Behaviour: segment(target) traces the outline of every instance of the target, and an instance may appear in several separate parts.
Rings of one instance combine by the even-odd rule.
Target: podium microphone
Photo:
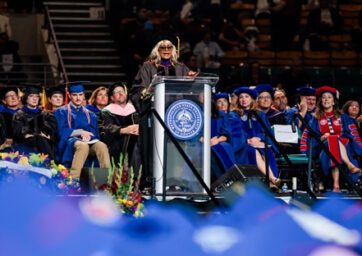
[[[296,117],[297,117],[295,113],[292,117],[291,124],[292,132],[295,133],[296,132],[295,121]]]
[[[247,115],[248,121],[248,125],[251,130],[252,128],[252,113],[253,115],[252,110],[249,110],[248,114]]]

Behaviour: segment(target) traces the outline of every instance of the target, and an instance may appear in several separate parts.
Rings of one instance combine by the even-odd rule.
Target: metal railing
[[[56,36],[53,24],[50,15],[49,11],[47,6],[44,6],[45,17],[44,21],[45,21],[44,27],[48,29],[48,43],[53,43],[55,48],[56,53],[58,60],[58,67],[59,73],[62,78],[63,82],[67,83],[69,82],[68,77],[63,60],[59,46]]]
[[[45,85],[49,85],[51,86],[59,84],[62,79],[59,72],[57,67],[48,63],[0,63],[0,83],[7,84],[32,83],[41,83]]]

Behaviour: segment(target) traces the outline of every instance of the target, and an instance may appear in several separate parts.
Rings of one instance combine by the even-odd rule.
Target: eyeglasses
[[[262,100],[265,99],[267,100],[270,99],[272,98],[270,96],[259,96],[258,99]]]
[[[8,98],[16,98],[19,96],[15,94],[9,94],[11,95],[7,95],[5,96],[6,100]]]
[[[159,49],[162,50],[172,50],[173,48],[173,46],[159,46]]]

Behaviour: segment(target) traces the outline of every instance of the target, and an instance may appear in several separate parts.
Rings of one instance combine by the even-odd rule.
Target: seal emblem
[[[174,137],[180,140],[189,140],[193,138],[198,135],[203,127],[203,114],[201,108],[194,102],[190,100],[182,99],[184,100],[179,100],[175,102],[170,105],[166,112],[165,121],[167,126],[170,130]]]

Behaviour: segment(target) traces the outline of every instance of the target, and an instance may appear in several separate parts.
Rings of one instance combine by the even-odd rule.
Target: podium
[[[211,122],[211,98],[212,90],[219,78],[217,77],[199,77],[193,78],[189,77],[161,76],[155,76],[151,85],[153,89],[154,97],[154,109],[167,127],[170,132],[202,178],[205,184],[210,188],[210,159],[211,149],[210,144]],[[155,195],[168,195],[176,190],[178,192],[196,194],[206,194],[205,189],[203,188],[171,139],[165,131],[161,123],[154,116],[153,121],[153,132],[154,136],[153,145],[153,172]]]

